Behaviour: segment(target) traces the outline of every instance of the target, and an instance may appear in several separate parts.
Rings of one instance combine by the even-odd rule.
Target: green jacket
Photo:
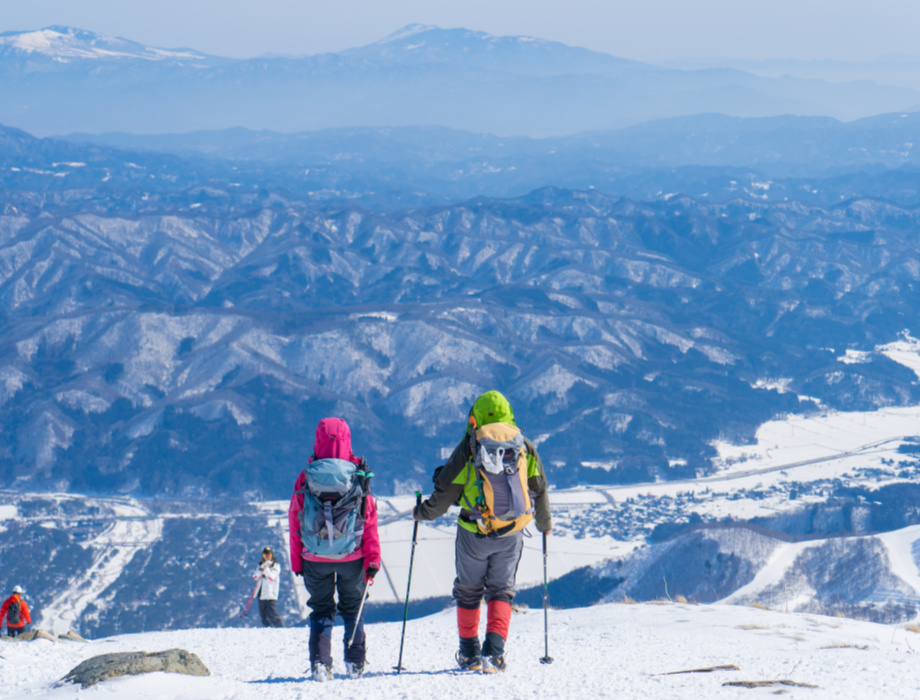
[[[422,502],[416,511],[418,520],[432,520],[446,513],[452,504],[460,500],[461,510],[459,525],[472,532],[479,533],[476,522],[470,522],[464,518],[475,519],[475,513],[466,507],[474,502],[478,495],[475,472],[470,475],[472,451],[469,438],[465,436],[455,449],[445,466],[438,475],[434,490],[430,497]],[[527,451],[528,477],[527,481],[529,489],[534,495],[534,522],[538,531],[546,532],[552,529],[552,524],[546,480],[543,466],[535,446],[530,440],[525,438],[525,444]]]

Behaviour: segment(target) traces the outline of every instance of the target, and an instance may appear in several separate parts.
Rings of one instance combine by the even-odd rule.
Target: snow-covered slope
[[[64,26],[50,26],[40,30],[21,32],[0,32],[0,58],[16,56],[34,59],[40,57],[60,63],[67,63],[77,60],[113,61],[124,60],[172,61],[200,61],[205,58],[203,54],[188,50],[168,50],[149,47],[127,40]]]
[[[492,676],[461,674],[455,670],[456,629],[453,613],[445,612],[408,622],[404,639],[402,673],[393,671],[399,657],[402,623],[377,623],[368,626],[368,668],[364,679],[344,679],[341,652],[342,627],[336,627],[333,636],[334,671],[338,677],[324,687],[313,684],[307,672],[307,629],[198,629],[120,636],[87,643],[39,641],[4,644],[0,664],[0,686],[9,700],[40,697],[55,700],[89,697],[113,697],[152,700],[162,698],[200,700],[288,699],[314,697],[395,699],[399,698],[491,696],[507,698],[642,698],[668,700],[675,698],[767,698],[779,693],[798,699],[912,697],[916,686],[917,652],[920,642],[916,629],[835,618],[720,605],[706,606],[666,603],[612,604],[548,613],[549,664],[540,664],[545,652],[543,611],[533,610],[513,615],[507,653],[508,671]],[[196,654],[211,672],[210,677],[189,677],[162,673],[112,679],[83,692],[74,685],[54,685],[70,670],[90,656],[121,651],[158,651],[179,647]]]

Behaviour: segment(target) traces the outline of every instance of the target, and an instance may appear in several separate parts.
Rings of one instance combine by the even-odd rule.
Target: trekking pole
[[[553,658],[549,656],[548,649],[548,594],[547,571],[547,535],[544,531],[543,536],[543,569],[544,577],[543,596],[544,618],[544,630],[545,654],[539,661],[544,664],[552,664]]]
[[[262,577],[257,582],[243,609],[240,614],[240,618],[246,617],[257,592],[258,592],[262,582]]]
[[[361,603],[358,612],[354,628],[346,646],[350,649],[352,645],[357,632],[358,627],[361,621],[361,617],[368,592],[369,586],[373,584],[373,579],[368,578],[365,583],[364,591]]]
[[[411,577],[415,550],[417,542],[418,520],[415,520],[413,530],[412,541],[407,582],[407,589],[405,599],[405,603],[404,616],[400,644],[399,658],[396,668],[398,674],[402,671],[402,665],[403,647],[408,613],[409,595],[411,584]],[[422,495],[420,491],[416,491],[416,506],[420,505],[422,500]]]

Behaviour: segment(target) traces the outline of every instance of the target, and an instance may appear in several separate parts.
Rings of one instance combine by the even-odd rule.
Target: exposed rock
[[[685,670],[668,672],[660,675],[670,675],[694,673],[708,673],[716,671],[737,670],[741,670],[736,664],[728,664],[726,665],[720,665],[709,667]]]
[[[76,633],[72,629],[67,632],[58,636],[59,639],[74,641],[86,642],[87,640],[82,637]]]
[[[59,683],[79,683],[84,689],[110,678],[156,672],[179,673],[188,675],[203,676],[211,675],[209,671],[195,654],[181,649],[171,649],[165,651],[152,653],[142,652],[125,652],[104,654],[87,659],[69,672]]]
[[[784,686],[808,688],[817,688],[820,687],[812,684],[796,682],[790,680],[783,679],[779,680],[747,681],[731,681],[721,684],[724,686],[729,686],[751,688],[755,688],[779,686]]]
[[[55,642],[59,641],[56,637],[40,629],[36,629],[21,633],[16,639],[20,641],[32,641],[36,639],[46,639]]]

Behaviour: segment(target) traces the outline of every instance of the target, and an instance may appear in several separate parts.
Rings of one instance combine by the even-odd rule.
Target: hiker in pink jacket
[[[365,589],[380,569],[381,562],[376,505],[368,484],[371,474],[364,461],[352,454],[350,429],[342,418],[324,418],[317,425],[313,455],[296,481],[289,509],[289,530],[292,571],[302,577],[310,597],[307,604],[311,607],[309,649],[311,670],[314,680],[323,681],[332,678],[331,633],[337,611],[343,618],[345,627],[345,664],[348,677],[359,678],[364,670],[366,647],[363,619],[357,619]],[[349,646],[348,641],[356,627],[353,643]]]

